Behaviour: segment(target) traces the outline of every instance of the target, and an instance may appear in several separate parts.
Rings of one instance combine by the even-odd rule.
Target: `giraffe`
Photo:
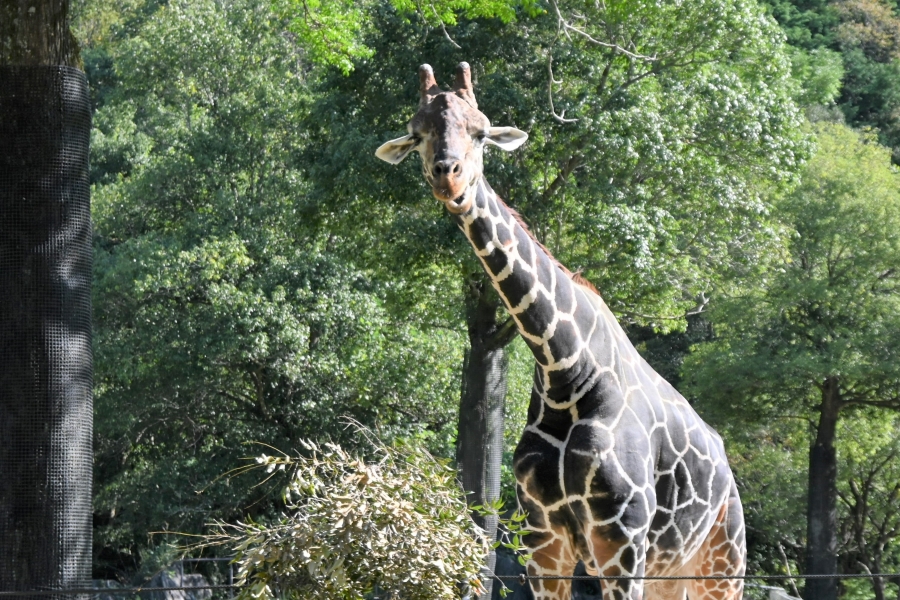
[[[746,556],[742,507],[720,436],[703,421],[684,398],[642,359],[595,288],[555,260],[514,211],[497,196],[483,176],[483,150],[488,143],[510,152],[525,142],[528,134],[511,127],[494,127],[477,107],[468,63],[459,64],[452,89],[442,91],[429,64],[419,67],[420,103],[406,135],[379,146],[375,156],[396,165],[415,149],[421,156],[424,177],[466,237],[536,360],[527,424],[513,456],[519,506],[527,513],[525,542],[532,553],[526,569],[531,576],[571,575],[580,559],[592,575],[625,577],[602,582],[603,600],[735,600],[742,597],[742,579],[684,580],[643,580],[653,576],[743,576]],[[530,579],[536,600],[566,600],[572,595],[569,580]]]

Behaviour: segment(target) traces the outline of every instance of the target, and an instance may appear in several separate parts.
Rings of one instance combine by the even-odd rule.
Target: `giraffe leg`
[[[568,531],[542,531],[530,533],[528,542],[531,547],[531,558],[525,566],[529,576],[553,576],[558,575],[567,576],[573,574],[577,562]],[[563,579],[529,579],[535,600],[571,600],[571,580]]]
[[[743,576],[746,569],[745,533],[742,508],[734,485],[731,496],[721,508],[714,524],[692,563],[689,574],[701,576]],[[743,579],[727,579],[713,580],[691,580],[688,585],[688,595],[691,600],[741,600],[743,592]]]

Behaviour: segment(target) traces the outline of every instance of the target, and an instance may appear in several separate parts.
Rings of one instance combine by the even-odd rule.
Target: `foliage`
[[[603,43],[597,45],[578,33],[559,36],[560,22],[554,12],[507,27],[497,21],[461,22],[447,31],[460,49],[441,36],[424,37],[392,9],[381,7],[373,16],[375,28],[367,43],[376,51],[374,60],[360,62],[348,78],[327,77],[307,124],[315,142],[309,146],[308,163],[321,215],[385,228],[377,239],[390,239],[400,262],[414,259],[462,266],[464,278],[479,268],[438,209],[422,186],[413,163],[389,171],[360,148],[371,148],[397,134],[415,106],[415,67],[428,59],[444,81],[451,76],[454,63],[464,59],[473,65],[480,108],[495,122],[527,129],[530,142],[514,155],[486,157],[487,176],[493,187],[525,216],[538,236],[570,268],[581,271],[598,286],[615,311],[631,320],[663,329],[684,328],[683,313],[696,307],[701,293],[712,293],[723,265],[746,269],[764,250],[771,237],[766,227],[765,190],[788,179],[808,151],[799,129],[799,114],[791,99],[790,65],[781,47],[779,30],[750,2],[736,1],[709,6],[699,3],[588,6],[577,26]],[[559,4],[567,14],[580,8]]]
[[[265,5],[247,0],[224,3],[210,1],[170,2],[144,19],[134,33],[110,47],[117,84],[95,113],[92,171],[95,236],[95,548],[102,577],[125,577],[167,537],[149,537],[152,530],[195,532],[210,518],[234,519],[250,509],[257,516],[273,509],[247,479],[218,477],[246,453],[244,444],[255,439],[286,446],[303,436],[342,439],[337,417],[348,414],[391,435],[423,435],[444,454],[452,436],[455,407],[444,400],[459,388],[462,336],[416,318],[421,301],[406,310],[393,310],[391,296],[416,297],[415,280],[381,280],[335,251],[334,231],[308,219],[305,175],[297,155],[303,140],[296,127],[309,105],[301,52]]]
[[[877,143],[872,134],[858,133],[842,125],[821,122],[814,128],[819,149],[805,170],[801,184],[778,203],[778,214],[791,231],[781,262],[734,297],[716,303],[710,313],[715,339],[699,345],[685,362],[685,388],[714,424],[732,432],[745,428],[769,437],[778,419],[797,418],[809,421],[813,434],[806,442],[831,438],[823,416],[830,410],[835,416],[860,407],[900,408],[900,374],[896,341],[900,335],[900,281],[897,266],[900,262],[900,176],[891,165],[888,150]],[[791,527],[777,533],[785,547],[798,544],[798,531]],[[776,444],[775,450],[796,448],[801,439],[794,435],[792,441]],[[827,397],[828,386],[833,386],[834,397]],[[817,467],[809,464],[810,476]]]
[[[766,0],[775,17],[784,29],[791,44],[804,51],[829,50],[840,52],[844,68],[840,94],[836,99],[848,122],[857,127],[870,127],[876,129],[881,143],[892,148],[894,164],[900,163],[900,130],[897,126],[897,115],[900,108],[900,78],[897,73],[900,50],[900,23],[894,2],[881,0]]]
[[[227,545],[235,550],[241,598],[283,598],[362,599],[374,593],[378,597],[419,599],[456,598],[479,589],[483,557],[493,543],[473,524],[453,469],[444,461],[433,458],[420,444],[399,442],[388,447],[374,439],[369,431],[354,427],[358,435],[367,436],[373,458],[368,462],[335,444],[318,445],[312,441],[300,440],[304,455],[261,456],[256,461],[269,472],[284,470],[292,472],[284,496],[288,511],[274,524],[261,524],[250,521],[233,525],[219,522],[209,541]],[[516,535],[508,545],[517,549],[520,544]],[[510,524],[516,529],[522,517],[518,516]]]
[[[710,409],[742,414],[749,420],[816,406],[819,395],[815,385],[830,375],[838,375],[847,389],[846,402],[891,406],[897,397],[900,380],[894,338],[900,330],[898,319],[900,243],[895,231],[900,230],[900,178],[890,164],[887,152],[869,135],[857,133],[841,125],[821,123],[817,126],[818,151],[807,168],[802,184],[780,203],[780,215],[793,230],[783,264],[742,294],[719,304],[712,314],[717,340],[700,346],[689,360],[693,393],[699,398],[710,398]]]
[[[900,20],[891,4],[880,0],[846,0],[836,5],[841,22],[836,29],[836,39],[843,53],[847,72],[843,97],[844,111],[850,121],[857,125],[877,128],[880,140],[894,149],[894,162],[900,157],[900,129],[897,125],[897,115],[900,108],[900,84],[898,78],[900,67]]]
[[[900,429],[900,420],[895,414],[885,418],[864,411],[844,421],[842,434],[841,455],[844,472],[838,491],[841,504],[841,534],[842,552],[847,570],[862,568],[869,573],[894,573],[900,563],[900,507],[897,502],[900,497]],[[885,598],[885,581],[879,577],[870,581],[878,600]]]
[[[536,87],[552,97],[556,115],[546,134],[533,136],[538,155],[527,167],[544,183],[534,195],[535,219],[547,223],[564,222],[559,234],[548,228],[545,236],[569,266],[583,271],[598,287],[614,310],[632,321],[664,330],[684,327],[684,314],[698,306],[702,294],[714,294],[723,270],[751,265],[770,239],[765,224],[767,188],[787,179],[807,155],[796,109],[790,99],[789,63],[781,45],[781,34],[753,2],[693,2],[655,4],[620,2],[583,10],[579,4],[560,3],[556,23],[565,34],[548,40],[544,70],[552,69],[553,82],[544,78]]]
[[[844,60],[847,72],[846,81],[842,96],[842,108],[849,121],[860,126],[876,128],[880,141],[893,149],[892,156],[895,165],[900,157],[900,129],[897,125],[897,115],[900,108],[900,59],[882,63],[871,60],[858,47],[844,52]]]
[[[801,106],[831,105],[840,93],[845,72],[842,59],[840,54],[823,47],[819,47],[807,52],[799,48],[791,49],[792,75],[798,86],[797,101]]]
[[[834,42],[834,29],[838,23],[838,19],[833,0],[763,0],[784,32],[790,45],[807,50],[822,47],[828,47]]]
[[[359,41],[362,29],[367,22],[365,9],[367,3],[353,0],[283,0],[277,3],[278,9],[288,18],[291,31],[296,34],[312,62],[335,66],[347,75],[352,68],[352,60],[370,58],[373,52]]]
[[[347,76],[355,67],[355,62],[370,59],[376,51],[366,40],[372,32],[366,28],[370,23],[370,15],[377,3],[371,0],[361,2],[357,0],[273,0],[273,4],[281,14],[287,17],[290,30],[294,33],[314,64],[335,67]],[[456,25],[461,16],[467,19],[488,18],[498,18],[506,24],[515,19],[517,9],[521,8],[527,15],[536,16],[543,12],[536,0],[460,0],[435,0],[426,6],[415,0],[391,0],[391,5],[399,12],[409,17],[413,15],[429,27],[441,27],[446,32],[445,25]]]
[[[844,0],[834,5],[841,22],[836,29],[836,38],[842,46],[861,49],[868,57],[877,62],[884,63],[900,57],[900,21],[894,13],[894,7],[878,0]]]
[[[741,420],[735,423],[716,423],[718,431],[727,439],[729,462],[738,483],[747,529],[748,555],[748,573],[788,575],[802,573],[806,533],[806,504],[809,436],[806,422],[798,419],[784,418],[751,423]]]

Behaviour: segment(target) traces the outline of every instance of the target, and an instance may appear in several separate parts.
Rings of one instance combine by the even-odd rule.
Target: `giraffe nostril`
[[[432,169],[432,173],[434,177],[448,176],[451,177],[458,177],[462,172],[462,166],[460,161],[456,160],[441,160],[434,163]]]

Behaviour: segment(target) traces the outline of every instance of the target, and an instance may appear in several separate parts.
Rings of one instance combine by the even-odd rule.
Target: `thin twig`
[[[552,65],[552,51],[548,55],[548,73],[549,77],[548,86],[548,98],[552,117],[558,122],[562,124],[567,124],[577,122],[579,119],[565,119],[565,111],[564,109],[560,115],[556,113],[553,101],[553,94],[552,87],[554,83],[563,83],[561,82],[556,82],[553,76]]]
[[[788,575],[792,575],[790,565],[787,557],[780,540],[777,545],[779,551],[783,561]],[[790,584],[793,592],[795,596],[799,598],[800,594],[797,587],[794,579],[788,579]]]
[[[439,22],[444,35],[447,40],[453,46],[458,49],[462,49],[462,47],[453,40],[449,35],[446,29],[443,21],[436,10],[433,4],[429,4],[431,8]]]

